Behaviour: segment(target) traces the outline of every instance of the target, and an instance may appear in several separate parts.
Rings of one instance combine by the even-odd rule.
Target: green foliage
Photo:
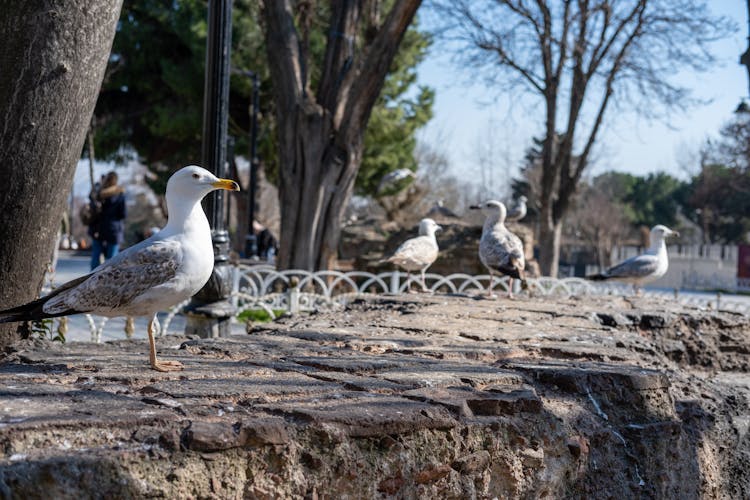
[[[417,166],[414,154],[416,146],[415,132],[432,118],[432,108],[435,94],[433,90],[426,87],[419,87],[415,95],[410,90],[417,80],[416,67],[424,58],[431,41],[429,37],[412,27],[406,33],[386,79],[378,101],[371,115],[365,137],[365,145],[362,162],[356,182],[356,189],[359,194],[375,195],[380,181],[387,173],[404,167],[416,172]],[[399,186],[399,190],[404,189],[409,183]]]
[[[54,320],[51,318],[29,321],[31,334],[34,337],[42,338],[60,342],[65,344],[66,340],[63,332],[59,329],[56,331],[53,330],[54,324]]]
[[[166,181],[173,171],[186,164],[200,163],[207,12],[205,1],[187,0],[166,3],[154,0],[125,0],[105,78],[95,110],[97,156],[121,162],[124,152],[133,151],[157,175],[150,185],[158,192],[164,192]],[[232,67],[241,70],[254,69],[261,75],[261,103],[271,103],[266,81],[265,61],[258,47],[262,42],[262,34],[255,21],[257,4],[249,0],[234,1]],[[237,138],[236,151],[246,151],[250,119],[248,113],[252,91],[250,79],[244,74],[233,74],[231,78],[229,131]],[[272,147],[261,144],[261,152]]]
[[[663,172],[649,174],[645,177],[638,177],[624,200],[629,206],[633,214],[633,222],[637,225],[643,225],[651,227],[657,224],[662,224],[672,227],[676,227],[678,210],[680,205],[676,195],[679,191],[682,185],[681,181]]]
[[[155,192],[164,192],[169,175],[180,166],[200,161],[206,31],[206,1],[184,0],[165,2],[154,0],[125,0],[104,82],[95,111],[96,149],[98,157],[122,162],[127,151],[132,151],[157,175],[150,183]],[[425,87],[413,92],[416,76],[416,66],[424,57],[431,38],[411,27],[405,37],[371,118],[365,138],[365,153],[356,189],[363,194],[373,194],[380,177],[397,168],[417,169],[413,157],[416,130],[430,119],[434,93]],[[252,70],[260,76],[259,137],[258,152],[269,179],[275,180],[277,161],[272,87],[259,20],[258,2],[251,0],[236,0],[233,4],[232,68],[242,71]],[[231,77],[229,132],[236,139],[235,154],[247,156],[252,92],[251,79],[245,74],[233,73]],[[325,52],[328,3],[315,3],[310,25],[309,48],[312,61],[308,68],[313,89]]]
[[[274,309],[273,312],[274,316],[273,317],[264,309],[247,309],[242,311],[237,315],[237,319],[241,322],[264,323],[272,321],[285,313],[286,311],[282,309]]]
[[[707,239],[711,242],[721,243],[740,242],[744,241],[750,228],[750,173],[738,166],[731,167],[723,164],[708,164],[703,166],[700,173],[694,177],[681,194],[687,207],[686,215],[707,232]]]

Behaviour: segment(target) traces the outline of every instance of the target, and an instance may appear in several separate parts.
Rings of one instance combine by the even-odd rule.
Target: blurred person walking
[[[92,247],[91,266],[92,270],[100,265],[102,255],[106,260],[117,254],[124,237],[124,220],[126,216],[125,189],[118,184],[117,172],[111,171],[103,177],[99,189],[95,188],[89,196],[92,216],[89,226],[88,233],[92,238]]]

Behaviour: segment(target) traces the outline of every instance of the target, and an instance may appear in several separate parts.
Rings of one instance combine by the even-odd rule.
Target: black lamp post
[[[249,70],[232,70],[236,73],[242,74],[250,78],[252,82],[252,105],[250,129],[250,175],[248,191],[248,225],[245,248],[245,256],[248,258],[254,258],[258,256],[257,236],[253,225],[255,218],[257,190],[257,177],[259,161],[257,153],[258,127],[259,93],[259,78],[256,72]]]
[[[208,6],[208,27],[204,91],[202,147],[202,165],[219,177],[225,177],[227,154],[227,143],[232,4],[232,0],[210,0]],[[204,204],[211,223],[215,259],[213,272],[207,284],[195,295],[186,309],[186,334],[196,334],[201,337],[214,337],[230,335],[230,321],[235,311],[228,299],[231,293],[231,270],[228,264],[229,240],[225,217],[223,191],[217,191],[205,199]]]

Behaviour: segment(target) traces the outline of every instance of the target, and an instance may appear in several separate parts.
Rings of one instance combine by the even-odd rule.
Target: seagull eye
[[[194,173],[193,172],[192,177],[197,180],[198,179],[200,179],[200,174],[196,173]]]

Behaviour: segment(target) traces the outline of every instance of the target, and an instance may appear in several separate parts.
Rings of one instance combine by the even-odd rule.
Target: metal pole
[[[249,188],[248,211],[248,229],[246,239],[246,247],[245,249],[246,257],[251,258],[258,256],[257,237],[253,225],[256,215],[257,177],[258,164],[257,147],[259,96],[259,79],[257,73],[248,70],[246,74],[252,78],[252,106],[250,136],[250,173]]]
[[[230,136],[227,139],[227,160],[226,165],[230,168],[230,172],[236,171],[236,169],[231,171],[231,167],[235,159],[235,141],[234,137]],[[231,199],[228,197],[226,197],[225,202],[225,213],[224,217],[227,222],[230,226],[232,221]]]
[[[202,165],[219,177],[225,177],[227,153],[226,149],[227,143],[232,4],[232,0],[210,0],[208,4],[208,27],[204,89],[202,149]],[[228,265],[229,238],[224,215],[224,192],[218,191],[204,199],[204,205],[211,223],[214,252],[214,270],[208,283],[195,295],[186,309],[187,321],[185,334],[196,334],[201,337],[211,337],[226,336],[230,334],[230,321],[235,311],[228,299],[231,293],[231,270]]]

